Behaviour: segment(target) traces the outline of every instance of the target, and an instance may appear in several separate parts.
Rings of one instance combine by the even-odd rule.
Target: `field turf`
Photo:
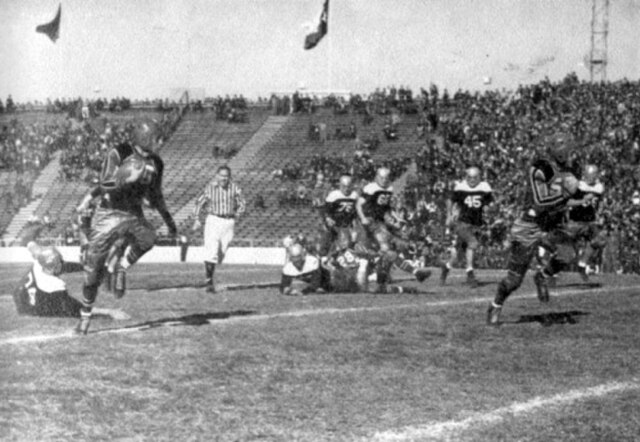
[[[273,284],[279,281],[279,268],[260,266],[222,266],[217,275],[220,293],[207,295],[202,287],[204,268],[193,264],[138,264],[128,273],[129,292],[121,301],[106,293],[99,294],[97,306],[122,309],[131,319],[118,321],[96,317],[88,336],[70,337],[76,319],[18,317],[10,293],[27,266],[3,265],[0,274],[0,439],[9,441],[112,440],[155,441],[380,441],[403,440],[498,441],[634,441],[640,439],[640,374],[640,277],[621,275],[598,275],[591,286],[582,285],[576,274],[562,274],[547,306],[538,303],[531,277],[505,304],[503,327],[487,328],[484,315],[503,271],[478,271],[482,286],[474,290],[465,286],[462,270],[454,271],[445,287],[438,286],[438,271],[423,285],[406,279],[403,284],[422,288],[418,295],[328,294],[299,297],[282,297]],[[82,274],[64,275],[72,294],[79,295]]]

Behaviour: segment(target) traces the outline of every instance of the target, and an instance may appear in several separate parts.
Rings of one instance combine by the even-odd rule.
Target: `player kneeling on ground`
[[[298,296],[309,293],[324,292],[322,288],[322,276],[319,258],[307,253],[300,243],[294,243],[288,249],[287,253],[288,259],[283,268],[280,287],[280,292],[285,295]]]
[[[47,317],[80,317],[82,303],[69,295],[65,282],[58,276],[64,273],[79,272],[83,269],[80,263],[65,263],[60,252],[53,246],[41,247],[31,241],[27,246],[34,260],[33,265],[22,279],[13,293],[13,298],[18,314],[23,315]],[[112,317],[114,319],[123,319],[127,316],[123,312],[107,309],[96,309],[95,313]]]

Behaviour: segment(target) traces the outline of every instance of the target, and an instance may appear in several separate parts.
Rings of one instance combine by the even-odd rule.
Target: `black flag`
[[[328,16],[329,0],[325,0],[319,23],[316,31],[305,36],[304,49],[307,50],[314,48],[327,33],[328,31]]]
[[[61,5],[60,3],[57,13],[55,17],[51,22],[37,26],[36,28],[36,32],[43,33],[45,34],[55,43],[59,36],[59,31],[61,15]]]

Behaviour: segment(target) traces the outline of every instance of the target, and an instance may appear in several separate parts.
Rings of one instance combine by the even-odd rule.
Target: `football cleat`
[[[501,325],[500,316],[502,310],[502,306],[497,306],[492,303],[489,307],[487,311],[487,325],[496,327]]]
[[[545,303],[549,303],[549,293],[547,279],[541,271],[538,271],[534,276],[534,282],[536,286],[537,291],[537,295],[540,302]]]
[[[76,335],[86,335],[89,329],[91,320],[91,312],[86,312],[83,310],[81,310],[80,315],[80,320],[72,332]]]
[[[473,270],[469,270],[468,272],[467,270],[467,284],[471,286],[472,288],[476,288],[479,286],[479,282],[478,281],[475,277],[474,271]]]
[[[445,285],[446,281],[448,275],[450,270],[446,263],[442,263],[440,267],[441,267],[440,281],[441,285]]]
[[[418,282],[422,282],[429,278],[431,274],[431,270],[424,268],[420,268],[416,270],[414,274]]]

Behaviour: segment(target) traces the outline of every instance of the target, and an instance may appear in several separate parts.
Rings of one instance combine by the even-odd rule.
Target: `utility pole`
[[[590,78],[591,82],[599,82],[606,81],[607,77],[607,65],[608,61],[607,56],[607,41],[609,21],[609,0],[592,0],[591,43],[590,59],[589,60]]]

